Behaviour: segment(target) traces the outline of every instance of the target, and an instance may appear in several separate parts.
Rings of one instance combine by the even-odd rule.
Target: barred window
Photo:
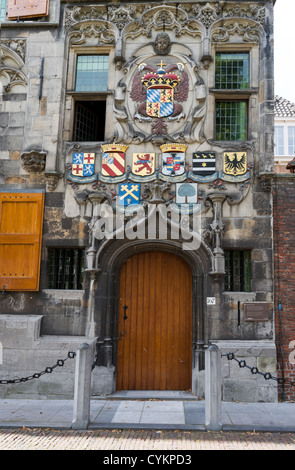
[[[251,251],[225,251],[225,273],[226,271],[225,280],[225,291],[238,292],[251,292]]]
[[[222,140],[226,141],[233,140],[247,140],[247,101],[216,101],[216,120],[215,124],[216,128],[216,140]]]
[[[225,52],[216,54],[215,73],[215,87],[218,89],[249,89],[249,53],[247,52],[240,53],[230,52]]]
[[[75,117],[74,121],[75,125],[74,130],[74,140],[82,142],[89,141],[104,141],[104,122],[106,110],[106,100],[98,100],[96,101],[76,101],[75,106]]]
[[[84,257],[85,250],[80,248],[50,248],[48,251],[48,287],[51,289],[68,289],[72,290],[77,289],[83,289],[83,283]]]
[[[75,91],[77,94],[75,98],[74,118],[73,139],[75,141],[82,142],[105,141],[106,103],[108,83],[109,55],[97,55],[78,55],[76,61],[76,74]]]

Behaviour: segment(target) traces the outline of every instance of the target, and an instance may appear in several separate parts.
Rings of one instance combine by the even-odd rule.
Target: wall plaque
[[[268,321],[269,319],[269,303],[267,302],[250,302],[244,304],[244,320],[247,321]]]

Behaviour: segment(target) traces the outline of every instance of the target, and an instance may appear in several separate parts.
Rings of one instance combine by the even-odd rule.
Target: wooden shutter
[[[0,290],[5,286],[5,290],[20,291],[37,291],[39,288],[39,281],[43,217],[44,197],[44,193],[0,193]]]
[[[8,19],[13,19],[29,17],[34,17],[47,16],[49,11],[49,0],[9,0],[8,5]]]

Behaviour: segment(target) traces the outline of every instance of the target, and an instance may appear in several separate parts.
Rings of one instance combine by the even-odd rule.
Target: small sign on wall
[[[216,305],[216,298],[214,297],[207,297],[207,305]]]
[[[267,302],[250,302],[244,304],[244,320],[247,321],[268,321],[269,319],[269,303]]]

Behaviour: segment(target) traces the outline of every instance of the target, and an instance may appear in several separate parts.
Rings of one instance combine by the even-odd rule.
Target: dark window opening
[[[238,292],[251,292],[251,251],[225,251],[225,273],[226,271],[225,280],[225,291]]]
[[[72,290],[83,289],[84,254],[85,250],[83,249],[57,248],[48,249],[48,285],[49,289],[67,289]]]
[[[74,133],[73,140],[81,142],[90,141],[105,141],[105,126],[106,104],[106,100],[99,100],[97,101],[76,101],[75,106]]]

